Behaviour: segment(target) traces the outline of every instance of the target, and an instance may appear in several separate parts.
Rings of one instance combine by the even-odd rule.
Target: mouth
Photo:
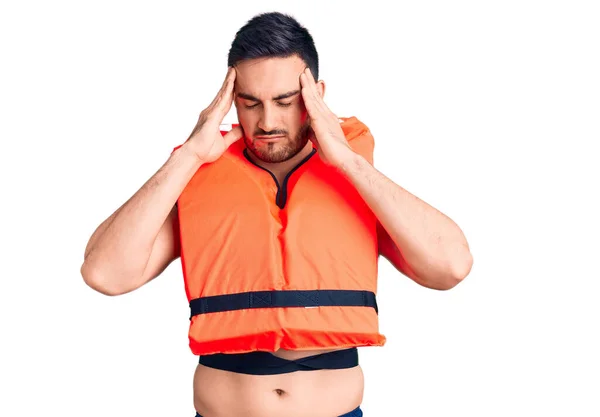
[[[265,142],[274,142],[279,140],[285,137],[284,135],[278,135],[276,136],[256,136],[255,138],[258,140]]]

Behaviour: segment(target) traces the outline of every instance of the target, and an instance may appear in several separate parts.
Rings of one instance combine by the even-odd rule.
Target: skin
[[[218,370],[198,365],[194,377],[194,403],[197,411],[205,417],[219,417],[243,415],[250,417],[300,416],[327,417],[341,415],[359,406],[363,397],[363,373],[360,366],[341,370],[322,370],[275,375],[247,375]],[[311,152],[314,142],[314,136],[301,90],[300,77],[306,67],[304,61],[294,56],[287,58],[271,58],[245,61],[235,66],[235,81],[232,93],[238,119],[243,131],[243,140],[253,161],[273,172],[280,183],[290,169]],[[296,359],[324,352],[327,350],[292,351],[280,350],[272,354],[287,359]],[[284,135],[274,143],[263,140],[258,136],[270,136]],[[325,91],[325,83],[321,81],[315,85],[322,97]]]
[[[344,173],[376,215],[379,251],[397,270],[425,287],[441,290],[450,289],[465,278],[471,268],[472,260],[466,240],[459,227],[446,216],[391,181],[349,147],[336,117],[323,102],[325,83],[314,80],[302,59],[293,56],[246,61],[229,70],[221,89],[211,104],[201,113],[197,124],[187,140],[139,190],[96,229],[86,246],[81,273],[86,283],[96,291],[113,296],[131,292],[160,275],[172,261],[180,257],[178,216],[174,205],[187,183],[202,164],[217,160],[234,141],[243,140],[255,162],[274,173],[280,184],[285,175],[315,147],[323,161]],[[203,417],[228,417],[232,416],[261,417],[297,416],[326,417],[338,416],[354,409],[362,403],[364,382],[361,366],[340,370],[302,371],[280,375],[244,375],[213,369],[198,365],[193,378],[194,406]],[[218,127],[233,103],[236,107],[240,126],[222,137]],[[290,360],[325,351],[280,351],[273,354]],[[284,135],[276,141],[263,141],[259,135]],[[285,99],[276,97],[297,89],[301,92]]]
[[[244,133],[243,139],[251,158],[260,165],[270,170],[279,178],[283,176],[312,150],[313,144],[309,139],[314,137],[301,91],[300,76],[306,66],[303,60],[295,56],[287,58],[273,58],[244,61],[235,66],[236,75],[234,91],[234,98],[238,119]],[[277,136],[285,135],[275,142],[269,142],[259,139],[258,136]],[[324,81],[319,81],[318,86],[320,94],[324,95],[325,87]]]

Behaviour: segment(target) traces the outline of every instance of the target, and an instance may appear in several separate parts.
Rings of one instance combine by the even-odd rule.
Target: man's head
[[[318,55],[312,38],[308,31],[290,16],[275,12],[257,15],[238,31],[229,52],[228,65],[236,67],[235,96],[235,104],[239,121],[245,133],[244,142],[251,152],[263,161],[273,163],[286,161],[294,156],[306,146],[311,132],[307,113],[301,94],[300,75],[307,66],[318,81]],[[319,81],[317,87],[322,97],[325,89],[323,81]],[[259,138],[265,137],[284,136],[270,141]]]

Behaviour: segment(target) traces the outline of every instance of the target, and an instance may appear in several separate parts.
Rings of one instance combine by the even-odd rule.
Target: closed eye
[[[288,107],[292,105],[292,102],[286,103],[277,102],[278,106],[283,107]],[[253,105],[245,105],[245,108],[250,109],[257,107],[260,103],[257,103]]]

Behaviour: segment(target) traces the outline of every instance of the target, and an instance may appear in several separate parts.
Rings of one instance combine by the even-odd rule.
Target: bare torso
[[[250,375],[210,368],[199,364],[194,374],[194,407],[204,417],[327,417],[340,416],[358,407],[362,403],[364,383],[362,370],[360,366],[347,369],[303,371],[274,375]],[[287,351],[281,350],[272,354],[290,360],[326,352],[325,350],[299,351]]]

